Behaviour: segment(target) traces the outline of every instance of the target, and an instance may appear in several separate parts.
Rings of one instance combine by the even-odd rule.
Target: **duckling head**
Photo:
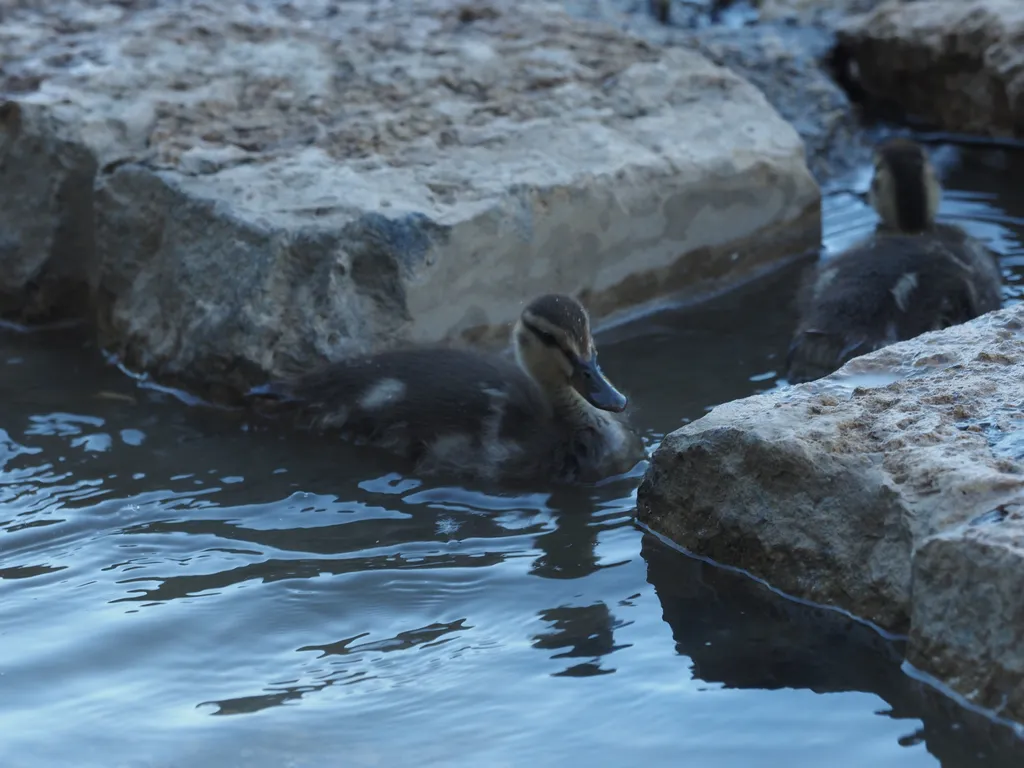
[[[914,142],[896,137],[880,143],[875,150],[874,173],[868,197],[869,201],[880,217],[885,228],[907,234],[915,234],[930,228],[934,223],[942,192],[935,170],[923,148]]]
[[[549,294],[533,300],[523,311],[513,331],[513,343],[518,364],[547,391],[554,395],[572,391],[598,409],[615,412],[624,411],[628,399],[612,385],[599,367],[596,349],[591,335],[588,314],[579,302],[567,295]]]

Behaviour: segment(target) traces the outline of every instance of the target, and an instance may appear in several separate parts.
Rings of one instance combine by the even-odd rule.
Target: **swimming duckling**
[[[874,172],[868,199],[881,219],[872,238],[841,254],[815,265],[799,292],[800,320],[789,349],[787,379],[792,384],[826,376],[853,358],[888,345],[930,331],[962,323],[1002,306],[1002,276],[995,254],[957,227],[934,221],[941,197],[941,186],[926,153],[918,144],[904,139],[890,139],[876,147]]]
[[[565,295],[549,294],[535,299],[524,309],[511,334],[516,360],[466,349],[435,347],[393,350],[341,361],[293,380],[257,388],[250,394],[282,400],[297,412],[300,425],[320,431],[335,431],[355,442],[379,446],[412,460],[419,474],[442,473],[490,479],[537,479],[590,482],[631,469],[645,454],[644,445],[623,414],[628,399],[612,385],[600,369],[586,311],[579,302]]]

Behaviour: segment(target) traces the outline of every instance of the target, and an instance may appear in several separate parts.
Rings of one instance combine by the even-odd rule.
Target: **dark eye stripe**
[[[540,339],[546,346],[555,347],[561,349],[561,346],[555,336],[540,330],[535,326],[524,321],[524,326],[532,333]]]

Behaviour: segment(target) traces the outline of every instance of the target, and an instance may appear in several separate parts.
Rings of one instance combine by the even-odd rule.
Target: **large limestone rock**
[[[858,84],[869,98],[914,117],[922,118],[947,129],[999,136],[1024,136],[1024,4],[1017,0],[967,0],[963,2],[944,0],[920,0],[909,4],[891,0],[869,13],[846,20],[838,31],[839,46],[849,55]]]
[[[595,17],[638,34],[658,44],[688,48],[733,71],[757,86],[776,110],[798,131],[805,144],[808,165],[820,183],[828,183],[871,161],[871,150],[849,97],[832,76],[832,58],[837,23],[846,16],[868,10],[881,0],[761,0],[755,3],[671,2],[669,23],[658,23],[647,0],[562,0],[571,12],[587,17]]]
[[[910,659],[982,705],[1024,720],[1024,594],[1020,587],[1024,554],[1024,305],[1016,305],[965,324],[904,342],[854,360],[828,378],[728,403],[667,436],[655,453],[638,493],[638,519],[695,553],[747,571],[792,595],[841,608],[896,632],[910,631]]]
[[[757,86],[780,114],[793,125],[803,139],[806,147],[808,165],[819,181],[828,182],[870,162],[872,151],[848,96],[832,77],[827,65],[835,41],[831,29],[822,25],[767,22],[737,29],[724,26],[711,28],[687,35],[687,44],[714,62],[730,68]]]
[[[748,82],[690,51],[662,51],[619,31],[570,18],[547,2],[458,3],[453,0],[404,0],[391,3],[300,0],[286,4],[227,4],[185,0],[174,3],[40,3],[32,10],[6,10],[0,38],[7,92],[0,173],[0,286],[5,313],[43,316],[79,308],[67,300],[67,285],[88,286],[103,343],[129,363],[190,386],[239,389],[269,374],[409,341],[485,340],[502,334],[525,300],[543,291],[578,292],[598,318],[670,291],[716,289],[819,242],[819,192],[804,163],[801,139]]]

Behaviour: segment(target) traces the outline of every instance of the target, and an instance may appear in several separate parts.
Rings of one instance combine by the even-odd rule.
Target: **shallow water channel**
[[[782,599],[741,576],[688,558],[638,530],[631,521],[638,474],[591,489],[505,496],[421,482],[395,474],[388,464],[337,444],[253,428],[240,415],[187,406],[167,393],[137,385],[72,332],[0,333],[3,396],[0,400],[0,766],[566,766],[927,766],[1024,766],[1024,741],[935,693],[900,669],[901,645],[839,615]],[[604,370],[630,394],[650,442],[716,404],[774,386],[794,316],[788,306],[796,275],[792,267],[704,305],[661,311],[599,336]],[[1024,155],[936,148],[949,190],[942,211],[1004,254],[1009,302],[1024,295],[1024,191],[1011,181],[1024,173]],[[875,220],[857,197],[839,192],[825,200],[826,246],[834,251],[868,230]]]

